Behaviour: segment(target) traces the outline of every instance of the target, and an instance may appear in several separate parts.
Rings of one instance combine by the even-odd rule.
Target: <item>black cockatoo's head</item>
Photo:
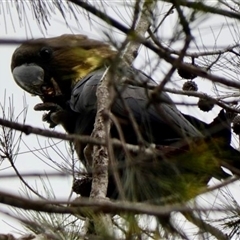
[[[53,81],[57,84],[59,89],[63,95],[67,98],[70,96],[73,86],[90,72],[109,64],[110,60],[115,54],[109,45],[100,41],[89,39],[83,35],[67,35],[51,38],[44,38],[26,41],[20,47],[16,49],[12,57],[11,69],[15,80],[18,85],[26,91],[34,95],[39,95],[43,100],[51,97],[55,95],[55,90],[53,85]]]

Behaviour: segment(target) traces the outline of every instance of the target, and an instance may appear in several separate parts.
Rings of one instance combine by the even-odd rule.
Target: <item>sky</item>
[[[96,39],[105,39],[106,30],[104,25],[94,17],[91,25],[88,19],[80,13],[78,16],[80,24],[77,24],[72,15],[67,13],[66,18],[70,26],[66,25],[60,13],[56,10],[56,14],[51,16],[50,23],[52,24],[45,29],[40,29],[38,24],[31,11],[26,9],[28,22],[23,19],[20,25],[16,10],[14,5],[10,7],[12,18],[6,10],[4,16],[0,13],[0,28],[1,38],[20,39],[44,37],[52,37],[67,33],[83,34]],[[23,120],[23,109],[27,109],[26,124],[44,128],[49,127],[42,120],[42,112],[34,112],[33,106],[41,101],[38,97],[34,97],[26,93],[16,85],[11,74],[10,66],[11,62],[11,57],[17,45],[0,45],[0,105],[4,106],[5,114],[8,115],[10,110],[11,105],[20,124]],[[64,161],[69,158],[67,151],[68,145],[62,142],[57,144],[53,149],[53,140],[31,135],[27,136],[23,135],[23,140],[20,146],[19,153],[15,159],[15,165],[20,173],[39,172],[54,172],[51,166],[55,165],[48,160],[48,155],[60,165],[64,166]],[[230,34],[230,28],[221,28],[221,21],[225,23],[223,19],[215,19],[202,20],[201,25],[196,27],[193,31],[200,32],[204,39],[200,38],[195,38],[200,44],[202,40],[206,46],[213,46],[214,44],[220,46],[229,46],[235,39],[233,34]],[[50,182],[56,197],[57,198],[65,199],[69,196],[72,184],[72,178],[60,177],[62,178],[51,178]],[[1,178],[0,185],[0,191],[6,191],[12,193],[26,195],[23,185],[17,177],[13,178]],[[12,218],[6,217],[1,211],[12,212],[0,203],[0,233],[15,233],[16,229],[22,229]],[[219,108],[215,106],[214,110],[206,114],[201,112],[197,107],[190,107],[178,106],[182,111],[198,117],[207,122],[211,122],[214,117],[218,114]],[[124,6],[111,4],[107,9],[108,13],[124,23],[128,22],[131,12]],[[134,65],[149,72],[154,67],[149,68],[146,63],[152,57],[151,53],[141,48],[141,52]],[[173,14],[162,28],[161,33],[163,39],[172,35],[175,28],[175,16]],[[213,93],[212,85],[207,81],[203,79],[199,79],[198,86],[201,91],[208,93]],[[157,81],[164,75],[168,66],[163,63],[152,74],[153,78]],[[44,190],[39,179],[33,178],[24,178],[33,188],[38,189],[42,194]],[[15,172],[10,168],[8,162],[4,161],[0,166],[0,176]],[[106,33],[113,34],[115,41],[122,41],[124,36],[116,30],[112,29]],[[174,75],[173,82],[171,86],[175,87],[183,83],[178,75]],[[165,13],[169,6],[164,6],[160,11],[161,14]],[[175,100],[179,101],[189,99],[172,96]],[[44,154],[37,150],[45,146]],[[20,134],[16,131],[15,142]],[[61,127],[58,127],[54,130],[63,131]],[[0,117],[4,116],[0,108]],[[1,7],[3,8],[5,3],[4,1]],[[7,4],[4,9],[7,10]],[[191,101],[196,101],[192,98]],[[224,72],[219,74],[226,74]]]

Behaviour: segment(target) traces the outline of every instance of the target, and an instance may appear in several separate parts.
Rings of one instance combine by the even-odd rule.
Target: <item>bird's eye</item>
[[[39,54],[40,56],[43,60],[49,60],[51,58],[52,54],[52,49],[47,47],[43,47],[43,49],[42,47]]]

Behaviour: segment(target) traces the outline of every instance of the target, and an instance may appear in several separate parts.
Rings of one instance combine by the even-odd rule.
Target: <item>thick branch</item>
[[[27,199],[11,194],[0,191],[0,203],[7,204],[7,205],[27,210],[31,210],[45,212],[50,213],[73,214],[83,214],[85,215],[90,213],[94,214],[101,213],[107,213],[118,214],[123,213],[142,214],[146,214],[154,216],[167,216],[173,212],[177,212],[186,213],[195,211],[202,212],[221,212],[234,211],[238,212],[238,209],[231,207],[216,208],[218,207],[203,208],[199,207],[191,207],[186,204],[178,204],[159,206],[141,203],[123,202],[98,201],[93,199],[86,198],[82,198],[70,203],[69,201],[55,201],[33,200]],[[60,206],[58,205],[67,205],[71,204],[71,207]]]

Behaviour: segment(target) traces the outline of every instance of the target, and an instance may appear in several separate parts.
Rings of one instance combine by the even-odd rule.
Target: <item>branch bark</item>
[[[124,213],[141,214],[145,214],[155,216],[167,216],[173,212],[190,213],[194,211],[203,212],[223,212],[234,211],[239,212],[239,208],[230,206],[216,207],[210,207],[206,208],[198,207],[192,207],[187,204],[176,204],[160,206],[152,205],[145,203],[138,203],[132,204],[132,202],[120,201],[116,202],[104,201],[100,202],[97,200],[85,198],[81,198],[76,201],[72,202],[66,201],[56,201],[34,200],[28,199],[12,194],[0,191],[0,203],[6,204],[10,206],[19,208],[27,210],[31,210],[50,213],[73,214],[81,214],[86,216],[90,213],[94,214],[103,213],[119,214]]]
[[[115,157],[111,152],[111,145],[108,144],[110,137],[111,119],[105,116],[110,116],[112,101],[115,95],[113,85],[111,84],[111,80],[114,76],[115,68],[121,61],[121,55],[127,59],[128,64],[131,64],[136,57],[136,53],[140,45],[138,42],[131,42],[128,34],[124,42],[123,42],[121,50],[116,58],[116,63],[111,66],[111,71],[106,70],[105,74],[101,80],[96,92],[97,98],[97,112],[95,120],[94,129],[91,135],[93,138],[105,140],[108,147],[101,145],[96,145],[92,148],[89,144],[84,151],[86,157],[88,157],[88,166],[92,165],[93,171],[93,178],[90,198],[99,199],[105,199],[108,186],[108,173],[109,157]],[[154,1],[150,2],[144,0],[142,11],[139,11],[141,1],[137,1],[135,7],[135,14],[133,23],[131,30],[138,33],[140,35],[144,35],[149,27],[149,15],[154,5]],[[110,217],[102,214],[96,223],[95,228],[103,229],[97,225],[100,221],[104,230],[108,230],[109,235],[113,234],[113,229]],[[115,179],[119,184],[119,178],[117,174],[115,174]],[[89,152],[92,150],[91,158],[89,160]]]

